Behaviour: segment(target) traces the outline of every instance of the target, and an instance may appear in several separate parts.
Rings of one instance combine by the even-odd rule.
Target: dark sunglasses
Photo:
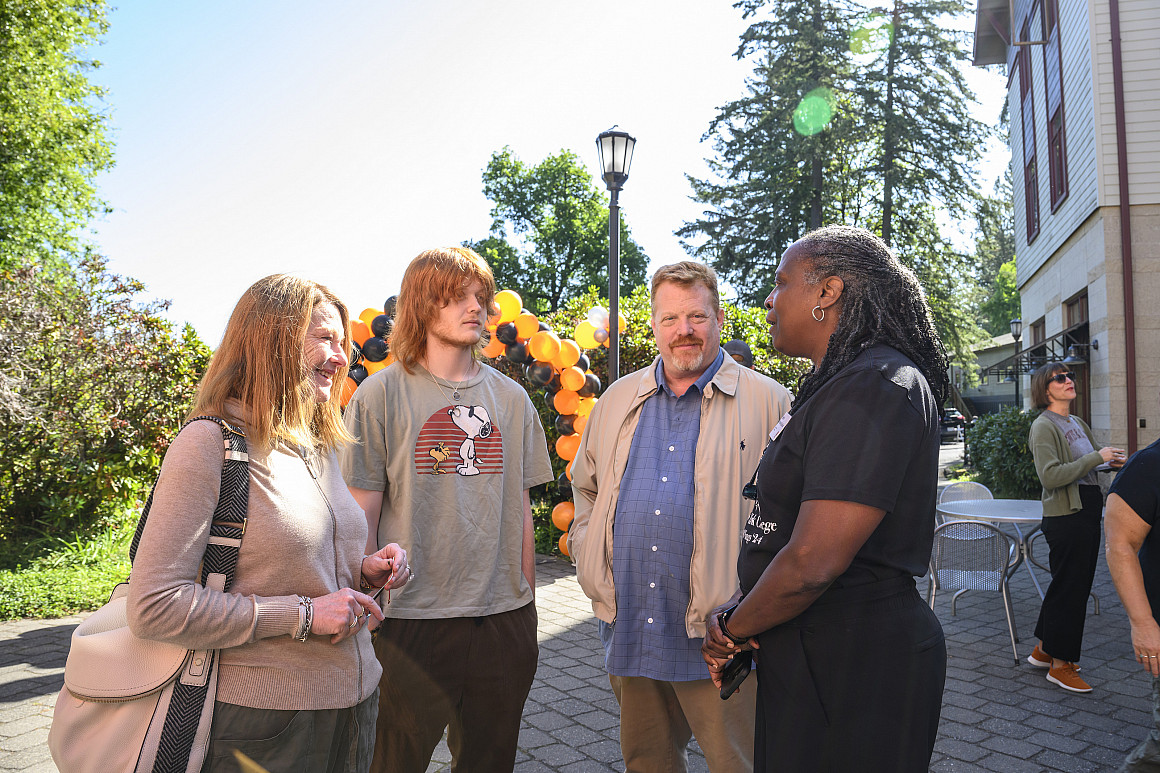
[[[1073,372],[1061,372],[1050,377],[1050,380],[1058,384],[1064,384],[1067,380],[1071,380],[1074,384],[1076,374]]]

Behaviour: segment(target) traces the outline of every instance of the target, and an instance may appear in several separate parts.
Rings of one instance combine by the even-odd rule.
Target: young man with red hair
[[[446,728],[456,771],[497,771],[513,769],[521,713],[536,670],[538,652],[534,598],[534,538],[528,489],[553,479],[543,428],[524,388],[477,359],[495,290],[492,272],[480,256],[465,247],[428,250],[413,259],[403,278],[390,345],[397,362],[363,381],[344,413],[347,427],[358,440],[341,455],[343,476],[370,523],[368,553],[391,541],[404,546],[415,575],[402,593],[382,605],[386,616],[374,645],[383,669],[373,771],[397,773],[423,772]]]

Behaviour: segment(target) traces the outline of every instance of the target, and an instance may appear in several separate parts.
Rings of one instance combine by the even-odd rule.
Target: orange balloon
[[[364,365],[370,375],[378,372],[388,366],[389,362],[385,358],[384,360],[377,362],[364,361]]]
[[[582,349],[588,349],[597,348],[599,345],[594,336],[596,328],[592,324],[585,320],[577,324],[574,333],[575,340],[578,346]]]
[[[506,346],[493,334],[488,344],[482,350],[483,356],[490,359],[494,359],[504,353]]]
[[[575,510],[573,502],[569,501],[562,501],[555,505],[551,512],[551,519],[554,526],[562,531],[566,531],[573,520]]]
[[[618,333],[624,333],[627,328],[627,324],[625,316],[621,313],[618,312]]]
[[[577,363],[581,354],[580,346],[573,340],[564,338],[561,342],[561,347],[559,352],[552,362],[553,366],[558,370],[570,367]]]
[[[553,399],[553,406],[559,414],[565,416],[575,414],[581,400],[575,391],[561,389],[557,391]]]
[[[500,310],[498,322],[500,324],[515,321],[520,314],[523,307],[522,300],[518,294],[511,290],[502,290],[495,296],[495,301]]]
[[[577,415],[573,422],[574,431],[579,434],[582,434],[587,423],[588,419],[588,415]]]
[[[555,446],[558,455],[563,459],[570,461],[574,459],[580,443],[580,435],[575,434],[571,435],[561,436],[557,439]]]
[[[382,362],[384,367],[388,366],[394,363],[396,359],[392,353],[388,352],[387,356]]]
[[[519,339],[524,340],[530,339],[539,329],[539,320],[534,314],[528,313],[522,313],[516,318],[515,323]]]
[[[360,313],[358,319],[360,320],[370,329],[372,322],[375,318],[383,313],[382,309],[368,307]]]
[[[348,376],[342,384],[341,405],[342,407],[346,407],[358,386],[354,379]]]
[[[550,362],[559,353],[561,346],[560,340],[553,331],[539,331],[532,336],[529,342],[529,348],[534,358],[541,361]]]
[[[592,397],[579,398],[576,413],[583,416],[590,414],[593,409],[596,402],[596,398]]]
[[[568,480],[571,481],[573,480],[572,471],[572,466],[573,462],[569,461],[565,468],[565,474]]]
[[[565,390],[577,391],[584,386],[586,377],[583,371],[579,367],[572,366],[562,370],[560,374],[560,380],[561,388]]]
[[[360,346],[371,336],[371,331],[368,325],[358,318],[351,320],[351,333],[354,343]]]
[[[561,553],[566,557],[570,557],[567,545],[567,532],[561,535],[558,545]]]

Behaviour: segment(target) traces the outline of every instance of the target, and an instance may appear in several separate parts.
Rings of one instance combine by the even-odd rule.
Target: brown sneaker
[[[1046,677],[1048,681],[1058,685],[1068,691],[1079,693],[1087,693],[1092,691],[1092,687],[1085,682],[1078,674],[1074,663],[1064,662],[1060,667],[1050,669]]]
[[[1051,656],[1044,653],[1038,644],[1037,644],[1027,659],[1028,663],[1038,668],[1050,669],[1053,663]]]

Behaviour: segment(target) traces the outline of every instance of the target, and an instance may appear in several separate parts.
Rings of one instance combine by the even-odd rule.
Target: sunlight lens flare
[[[805,95],[793,113],[794,129],[803,136],[811,136],[820,132],[828,126],[833,116],[833,98],[829,90],[824,87],[819,87]]]

